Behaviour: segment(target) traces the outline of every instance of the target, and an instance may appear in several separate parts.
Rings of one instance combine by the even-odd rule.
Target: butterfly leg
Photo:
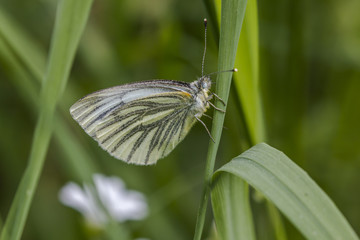
[[[215,142],[212,136],[211,135],[211,134],[204,122],[199,118],[195,115],[194,115],[197,120],[204,126],[206,130],[209,135],[209,136],[214,143],[215,143]]]
[[[221,112],[225,113],[225,111],[219,108],[218,108],[213,104],[209,101],[207,102],[215,109]]]
[[[222,102],[225,107],[226,105],[225,101],[216,94],[212,92],[211,91],[211,95],[215,96],[215,98],[216,98]]]
[[[212,117],[204,113],[204,114],[201,115],[204,116],[208,118],[213,119]],[[223,125],[223,129],[228,130],[228,128],[224,126]]]
[[[212,117],[204,113],[204,114],[201,115],[204,116],[210,119],[214,119]]]

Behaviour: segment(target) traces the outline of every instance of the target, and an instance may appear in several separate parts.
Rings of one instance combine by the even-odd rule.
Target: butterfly
[[[194,124],[198,121],[204,126],[212,140],[211,135],[204,123],[200,118],[207,110],[211,106],[218,110],[223,112],[209,101],[214,97],[223,102],[215,93],[210,92],[211,84],[210,74],[204,76],[203,71],[205,54],[204,50],[202,69],[202,76],[192,83],[170,80],[150,80],[121,85],[97,91],[82,98],[70,107],[70,112],[72,116],[86,132],[90,136],[105,150],[114,157],[129,163],[140,165],[151,165],[168,155],[184,138]],[[206,18],[205,21],[205,51],[206,49]],[[235,71],[236,69],[226,71]]]

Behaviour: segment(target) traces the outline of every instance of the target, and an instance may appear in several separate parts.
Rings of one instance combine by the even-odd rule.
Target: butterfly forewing
[[[190,111],[194,100],[193,98],[194,92],[187,83],[164,80],[156,80],[125,85],[99,91],[89,95],[81,99],[71,107],[70,111],[74,119],[77,120],[83,129],[98,142],[101,147],[117,158],[125,161],[131,163],[143,165],[152,164],[169,154],[172,150],[185,136],[195,122],[194,114]]]

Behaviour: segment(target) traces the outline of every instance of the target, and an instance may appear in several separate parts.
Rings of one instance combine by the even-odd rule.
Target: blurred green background
[[[151,214],[143,221],[125,223],[126,227],[133,233],[133,237],[147,237],[151,239],[192,239],[202,185],[207,146],[209,139],[206,132],[200,124],[196,125],[183,142],[166,158],[158,162],[156,166],[144,167],[128,165],[111,157],[97,146],[70,117],[68,109],[76,100],[93,91],[129,82],[161,78],[192,81],[201,75],[201,59],[204,45],[203,18],[209,16],[202,1],[157,0],[153,1],[128,0],[124,1],[94,1],[91,15],[74,62],[70,79],[61,101],[55,125],[57,129],[48,152],[47,158],[22,239],[97,239],[102,233],[88,232],[79,213],[60,204],[57,191],[68,181],[82,182],[89,171],[122,177],[129,188],[143,192],[147,196]],[[258,1],[260,38],[260,81],[268,143],[284,152],[307,172],[325,191],[346,217],[356,232],[360,235],[360,146],[360,95],[360,2],[355,0],[337,1],[333,0],[303,1],[262,1]],[[11,48],[4,35],[4,30],[0,32],[0,174],[0,225],[5,218],[26,165],[31,145],[37,112],[35,103],[40,89],[39,77],[43,76],[56,10],[57,1],[38,1],[0,0],[0,27],[14,33],[12,40],[25,48],[30,64]],[[247,148],[247,139],[236,92],[232,90],[217,165],[220,166]],[[258,239],[274,239],[264,203],[253,198],[252,203]],[[217,71],[217,53],[215,27],[209,24],[208,47],[205,72]],[[303,239],[294,227],[287,223],[288,239]],[[211,214],[207,214],[205,236],[211,229]],[[203,118],[209,127],[212,121]]]

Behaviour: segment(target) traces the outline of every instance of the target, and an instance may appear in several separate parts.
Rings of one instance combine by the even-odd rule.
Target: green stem
[[[1,215],[0,216],[0,233],[1,233],[3,225],[3,221]]]
[[[246,0],[222,0],[220,37],[219,48],[218,71],[233,69],[235,61],[236,54],[241,28],[245,13]],[[210,142],[205,168],[204,187],[198,213],[194,237],[194,240],[200,240],[205,222],[206,211],[211,190],[211,180],[214,170],[215,161],[220,140],[225,116],[225,114],[215,110],[211,133],[216,143]],[[218,75],[216,92],[220,98],[224,100],[227,104],[231,83],[232,73],[223,73]],[[217,99],[215,101],[215,106],[219,108],[224,108],[223,104]]]
[[[17,240],[21,237],[31,204],[43,166],[52,131],[53,120],[57,102],[61,95],[66,84],[76,49],[78,44],[90,11],[92,0],[80,1],[63,0],[59,5],[57,13],[48,68],[43,87],[40,96],[40,104],[41,106],[33,140],[29,161],[24,173],[12,204],[1,235],[1,240]]]
[[[219,137],[214,136],[217,142],[213,143],[211,141],[208,153],[207,158],[205,169],[205,174],[204,187],[198,213],[195,231],[194,240],[200,240],[201,238],[202,233],[204,225],[206,213],[206,209],[208,204],[208,198],[210,197],[211,185],[211,179],[214,169],[215,159],[218,147],[218,142]]]
[[[266,203],[269,216],[272,225],[274,229],[275,234],[275,238],[278,240],[286,240],[287,238],[285,228],[282,220],[281,215],[277,208],[275,207],[273,203],[268,200],[267,199]]]

